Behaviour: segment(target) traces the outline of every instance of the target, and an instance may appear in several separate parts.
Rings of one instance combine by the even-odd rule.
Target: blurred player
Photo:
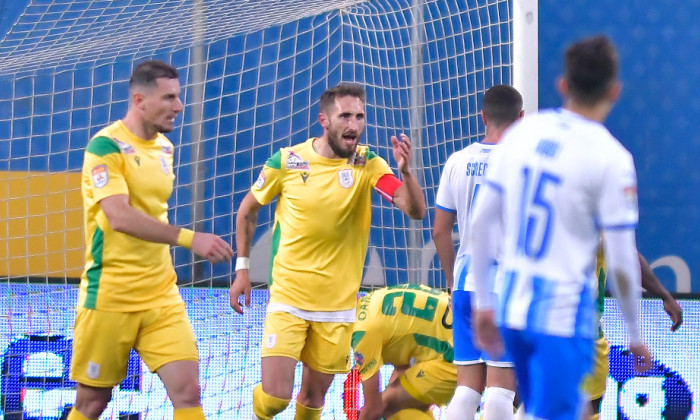
[[[469,221],[472,205],[483,180],[488,164],[488,158],[506,129],[515,121],[523,116],[523,101],[519,91],[507,85],[498,85],[488,89],[483,98],[482,119],[486,128],[486,134],[482,142],[474,143],[450,156],[443,170],[437,194],[433,236],[438,255],[449,286],[452,290],[452,302],[455,314],[454,323],[455,362],[458,366],[458,387],[447,411],[448,420],[454,420],[473,416],[480,404],[482,394],[486,385],[484,409],[485,418],[504,420],[512,417],[515,392],[515,377],[512,367],[512,359],[507,355],[497,360],[490,360],[488,356],[474,346],[471,329],[471,297],[473,289],[473,278],[468,273],[471,252],[468,245]],[[452,234],[455,221],[458,225],[460,241],[456,259]],[[457,282],[453,282],[453,272],[456,273]]]
[[[442,291],[424,286],[402,285],[375,290],[359,300],[357,310],[357,317],[352,338],[355,360],[363,385],[364,403],[359,420],[416,420],[433,418],[429,411],[431,404],[443,405],[450,401],[455,389],[457,376],[456,368],[453,363],[452,324],[449,295]],[[385,364],[394,365],[394,372],[387,387],[381,391],[380,368]]]
[[[297,361],[303,361],[302,386],[297,398],[296,419],[317,419],[321,417],[326,392],[336,374],[349,371],[350,342],[355,315],[356,297],[360,286],[367,247],[371,215],[371,196],[373,188],[412,218],[422,219],[426,213],[423,194],[410,169],[411,144],[408,136],[392,137],[393,153],[403,180],[397,179],[384,159],[359,143],[365,124],[365,90],[356,84],[340,84],[321,95],[318,119],[323,129],[322,135],[291,147],[283,148],[268,159],[259,177],[239,206],[236,222],[236,243],[237,247],[236,278],[230,289],[230,304],[236,312],[243,313],[237,298],[243,293],[246,305],[250,305],[249,253],[257,223],[257,215],[260,208],[278,197],[274,224],[273,261],[262,351],[262,382],[253,392],[254,412],[259,419],[269,419],[285,409],[291,398]]]
[[[607,38],[598,35],[572,44],[565,52],[565,74],[558,82],[558,88],[565,100],[564,108],[545,111],[514,124],[491,157],[485,183],[475,205],[471,227],[472,265],[476,286],[477,307],[475,325],[480,344],[490,353],[502,353],[504,341],[514,359],[519,391],[528,417],[552,420],[580,418],[586,403],[580,389],[583,377],[592,369],[597,314],[594,306],[596,281],[593,271],[601,229],[604,234],[605,259],[609,270],[609,283],[626,319],[636,370],[643,371],[651,366],[651,355],[642,342],[637,319],[637,303],[640,296],[640,269],[635,240],[635,229],[638,219],[635,170],[631,155],[602,124],[620,94],[621,86],[617,79],[617,51]],[[494,230],[503,227],[503,256],[500,267],[503,278],[498,316],[502,328],[503,342],[495,325],[496,305],[490,294],[492,283],[487,274],[493,257]]]
[[[590,408],[591,420],[598,420],[600,415],[602,400],[606,390],[606,383],[609,372],[609,345],[600,326],[598,338],[595,343],[595,350],[596,354],[592,373],[585,378],[583,388],[591,400]],[[682,310],[678,303],[660,282],[644,257],[639,253],[641,269],[641,285],[650,294],[661,299],[665,309],[672,321],[671,331],[676,331],[683,323]],[[603,314],[606,282],[606,275],[603,255],[601,247],[597,258],[598,288],[598,296],[596,302],[600,317]]]
[[[134,69],[129,85],[130,105],[125,117],[98,132],[88,143],[83,161],[82,188],[85,221],[86,265],[81,280],[74,335],[71,378],[78,383],[75,405],[68,416],[69,420],[97,419],[110,401],[112,389],[125,378],[130,351],[133,347],[151,371],[159,375],[173,404],[175,420],[204,419],[200,398],[197,345],[177,284],[169,245],[181,245],[212,262],[230,261],[233,251],[227,243],[213,234],[195,232],[168,224],[168,203],[173,187],[173,144],[162,134],[172,131],[175,118],[183,109],[177,70],[166,63],[156,60],[143,62]]]

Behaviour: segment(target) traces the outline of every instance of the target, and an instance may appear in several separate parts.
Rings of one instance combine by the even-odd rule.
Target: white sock
[[[492,419],[497,420],[509,420],[513,419],[513,404],[515,396],[515,392],[504,388],[496,387],[487,387],[484,393],[483,419],[486,420]]]
[[[476,411],[480,404],[481,400],[481,394],[478,392],[466,386],[458,386],[455,391],[454,395],[447,408],[446,412],[447,420],[457,420],[470,419],[474,418]]]

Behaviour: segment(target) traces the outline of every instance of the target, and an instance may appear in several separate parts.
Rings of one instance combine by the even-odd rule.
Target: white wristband
[[[236,259],[235,270],[236,271],[243,269],[249,269],[250,267],[250,258],[248,257],[239,257]]]

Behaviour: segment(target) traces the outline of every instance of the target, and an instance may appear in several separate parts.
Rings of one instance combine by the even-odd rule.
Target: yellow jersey
[[[318,154],[313,147],[314,137],[292,147],[283,148],[269,158],[251,190],[258,202],[264,205],[278,197],[273,229],[270,289],[270,304],[279,304],[310,312],[353,311],[360,285],[367,248],[371,216],[371,192],[382,176],[392,172],[386,161],[364,146],[358,146],[355,155],[348,159],[329,159]]]
[[[440,290],[418,285],[398,285],[376,290],[361,298],[357,305],[357,321],[354,326],[352,341],[356,365],[363,381],[377,374],[382,365],[406,366],[415,362],[439,359],[452,364],[454,357],[452,330],[452,315],[449,295]]]
[[[116,195],[129,195],[130,206],[168,224],[168,200],[172,193],[174,180],[173,165],[173,144],[160,133],[155,140],[149,141],[141,139],[129,131],[120,120],[99,131],[91,140],[86,148],[82,170],[81,190],[83,199],[86,254],[85,267],[81,277],[78,305],[86,308],[122,312],[138,311],[164,306],[181,301],[176,282],[176,276],[168,244],[149,242],[112,229],[99,203],[104,198]]]

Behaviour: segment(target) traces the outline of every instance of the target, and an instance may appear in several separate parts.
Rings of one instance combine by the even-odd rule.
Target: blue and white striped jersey
[[[469,220],[474,200],[484,179],[491,151],[496,148],[497,144],[473,143],[465,148],[452,154],[446,162],[442,172],[436,198],[436,207],[446,212],[455,213],[459,235],[459,245],[455,260],[453,290],[473,290],[473,282],[471,276],[467,277],[467,272],[469,268],[469,257],[470,253],[468,240],[469,234]]]
[[[490,159],[485,184],[501,193],[504,241],[500,264],[503,276],[498,317],[505,326],[516,329],[525,329],[550,335],[596,337],[596,310],[594,306],[596,288],[595,261],[601,230],[620,229],[635,229],[638,219],[635,169],[631,154],[599,123],[563,109],[554,109],[527,117],[511,127]]]

